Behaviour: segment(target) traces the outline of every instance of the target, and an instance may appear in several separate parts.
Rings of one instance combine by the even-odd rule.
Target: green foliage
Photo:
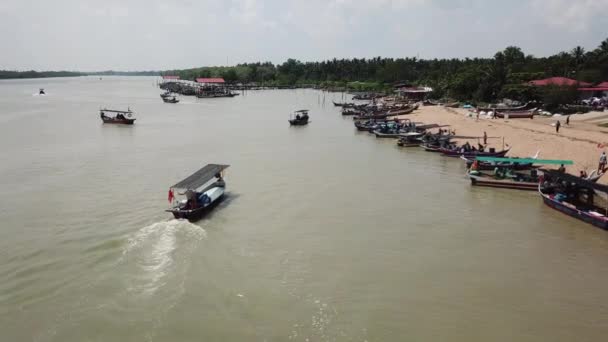
[[[30,78],[36,78],[59,77],[71,77],[82,76],[83,74],[78,72],[58,71],[51,71],[39,72],[31,70],[32,71],[24,71],[22,72],[16,71],[0,70],[0,79],[7,79]]]
[[[524,101],[546,99],[555,107],[560,102],[572,100],[571,92],[565,91],[548,90],[545,94],[540,94],[538,89],[528,86],[530,80],[554,76],[564,76],[578,79],[582,81],[598,82],[608,80],[608,38],[594,50],[587,52],[581,47],[576,47],[568,53],[564,52],[545,58],[537,58],[527,55],[518,47],[510,46],[496,53],[493,58],[420,60],[416,58],[407,58],[335,59],[319,62],[303,62],[291,58],[278,66],[269,62],[241,64],[233,67],[207,67],[191,69],[166,71],[162,74],[177,74],[183,79],[193,80],[198,77],[223,77],[228,82],[248,83],[253,82],[263,85],[282,85],[315,84],[325,88],[338,89],[350,89],[356,91],[389,91],[392,84],[399,82],[433,87],[432,98],[450,97],[462,101],[491,102],[501,98],[508,98]],[[567,97],[561,100],[557,98],[562,95]]]

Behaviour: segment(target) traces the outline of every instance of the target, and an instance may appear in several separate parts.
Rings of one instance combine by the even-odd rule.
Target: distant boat
[[[306,125],[310,122],[309,119],[308,110],[297,110],[292,114],[291,119],[288,120],[291,126],[299,126]]]
[[[40,88],[39,91],[39,95],[45,95],[46,94],[44,88]]]
[[[109,109],[100,109],[100,116],[103,122],[103,123],[114,124],[119,124],[132,125],[136,119],[133,117],[134,113],[129,109],[126,111],[115,110]],[[114,116],[105,115],[109,113],[114,114]]]
[[[208,164],[188,177],[172,186],[169,191],[169,200],[172,204],[171,208],[165,211],[171,212],[176,219],[186,219],[190,221],[196,221],[218,204],[224,195],[226,185],[223,179],[222,172],[230,165]],[[182,200],[175,200],[175,190],[178,195],[184,195],[186,198]],[[215,178],[216,179],[212,184],[207,184]]]

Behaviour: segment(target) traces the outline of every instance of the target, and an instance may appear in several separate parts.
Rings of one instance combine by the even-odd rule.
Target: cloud
[[[606,17],[606,11],[608,8],[608,0],[579,0],[575,1],[569,0],[533,0],[531,4],[531,9],[545,24],[558,29],[575,31],[580,32],[588,30],[596,17]]]
[[[606,37],[608,0],[333,0],[53,0],[0,0],[0,43],[5,48],[0,56],[0,68],[17,69],[123,70],[180,68],[241,62],[266,61],[281,62],[290,57],[306,60],[381,56],[394,57],[420,56],[426,58],[491,56],[508,45],[519,45],[528,53],[546,55],[580,45],[590,50]]]

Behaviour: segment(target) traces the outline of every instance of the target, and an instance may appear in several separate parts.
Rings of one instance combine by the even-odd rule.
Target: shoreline
[[[488,146],[501,150],[504,137],[505,147],[512,146],[508,156],[513,157],[526,157],[533,156],[540,150],[539,157],[543,159],[566,159],[573,160],[574,165],[566,166],[567,172],[576,175],[582,170],[589,172],[597,169],[600,154],[608,148],[608,127],[599,127],[597,122],[608,119],[608,112],[593,112],[585,114],[576,114],[571,116],[569,125],[565,124],[565,116],[559,117],[548,117],[536,116],[532,119],[492,119],[481,117],[477,120],[475,116],[468,117],[469,110],[458,108],[448,108],[440,106],[422,106],[412,114],[400,116],[399,118],[423,122],[427,124],[435,123],[443,125],[450,125],[449,129],[455,131],[458,136],[478,136],[481,143],[484,131],[488,134]],[[468,142],[477,145],[477,139],[454,139],[460,143]],[[554,124],[558,119],[562,122],[559,133],[555,132]],[[600,183],[608,183],[608,177],[600,179]]]

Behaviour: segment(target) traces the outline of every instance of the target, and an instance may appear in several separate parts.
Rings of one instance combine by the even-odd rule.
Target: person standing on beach
[[[569,125],[569,119],[570,115],[568,115],[566,119],[566,125],[570,126]]]
[[[486,145],[487,145],[487,134],[484,130],[483,139],[483,144]]]
[[[561,124],[559,120],[557,120],[556,124],[555,128],[556,126],[556,133],[559,133],[559,131]]]
[[[600,156],[598,168],[598,173],[604,173],[605,167],[606,169],[607,160],[607,156],[604,150]]]

